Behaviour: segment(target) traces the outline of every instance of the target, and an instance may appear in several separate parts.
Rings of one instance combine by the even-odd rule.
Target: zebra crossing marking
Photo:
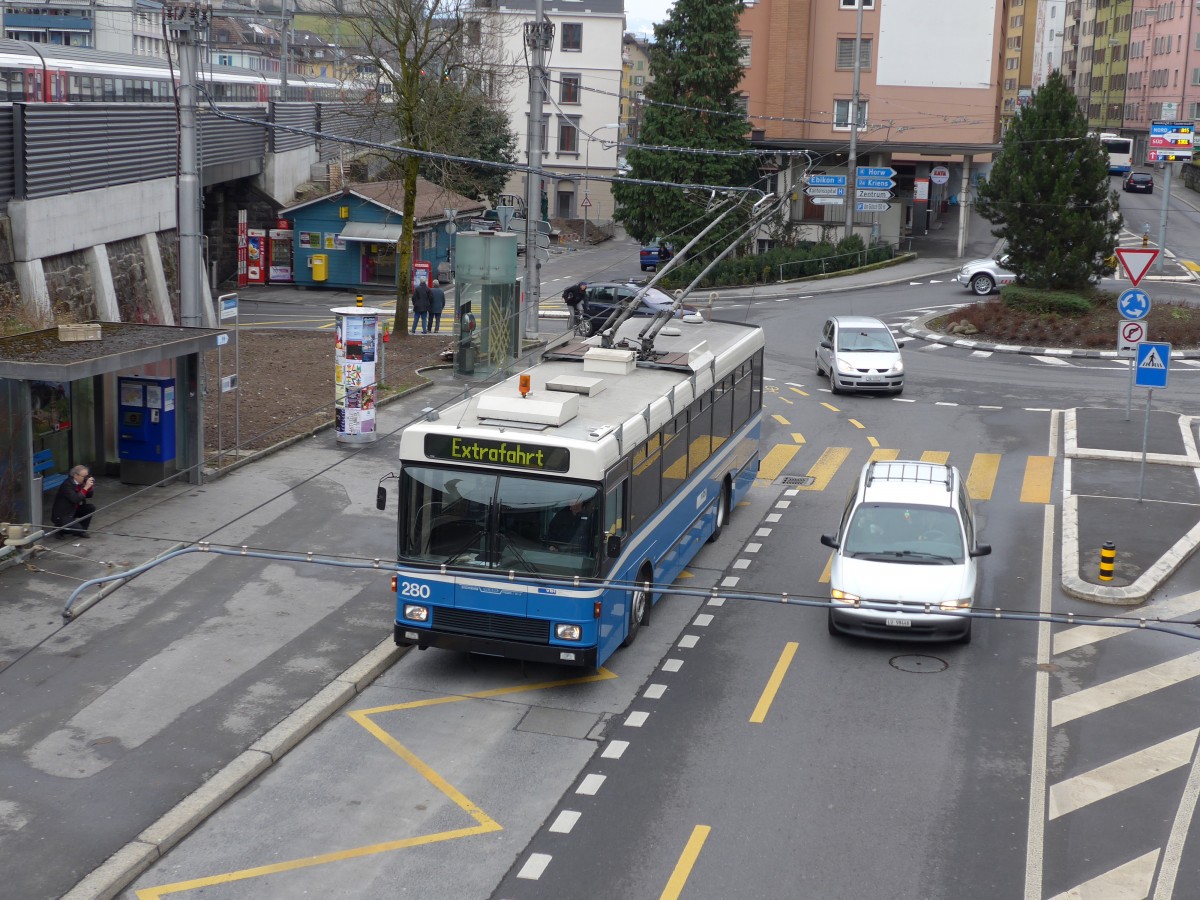
[[[1200,675],[1200,651],[1178,658],[1084,689],[1056,700],[1051,705],[1052,725],[1056,727],[1082,717],[1152,693]]]
[[[815,491],[821,491],[827,488],[831,480],[851,453],[851,449],[846,447],[828,447],[806,474],[813,479],[812,485],[802,486],[798,490]]]
[[[1096,625],[1079,625],[1060,631],[1053,636],[1054,651],[1056,655],[1066,653],[1076,649],[1126,634],[1128,630]],[[1169,620],[1200,611],[1200,591],[1189,594],[1153,601],[1138,608],[1136,619],[1160,619]],[[1121,621],[1120,617],[1103,620],[1109,622]]]
[[[1160,851],[1153,850],[1053,897],[1051,900],[1102,900],[1102,898],[1148,898]]]
[[[1020,502],[1031,503],[1049,504],[1051,500],[1051,492],[1054,468],[1054,457],[1048,456],[1029,456],[1026,461],[1025,469],[1020,497]]]
[[[973,458],[967,478],[967,485],[968,496],[973,500],[990,500],[992,496],[1001,458],[1001,454],[994,454],[976,453]]]
[[[1187,765],[1191,762],[1200,729],[1193,729],[1052,785],[1049,794],[1049,819],[1053,820],[1137,786],[1161,775]]]

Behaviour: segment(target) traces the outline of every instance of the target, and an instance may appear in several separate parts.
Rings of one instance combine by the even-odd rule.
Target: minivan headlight
[[[897,359],[888,371],[888,374],[903,374],[904,370],[903,360]]]
[[[837,358],[836,363],[838,371],[844,374],[854,374],[857,372],[856,368],[843,359]]]
[[[973,603],[971,598],[960,599],[943,601],[939,604],[939,608],[943,610],[952,610],[969,609]]]
[[[860,596],[845,592],[839,589],[831,589],[831,599],[838,602],[849,604],[856,604],[860,601]]]

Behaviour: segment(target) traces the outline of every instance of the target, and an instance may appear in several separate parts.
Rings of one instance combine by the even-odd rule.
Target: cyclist
[[[587,287],[587,283],[582,281],[569,287],[563,292],[562,297],[570,312],[570,323],[572,330],[578,331],[583,322],[583,318]]]

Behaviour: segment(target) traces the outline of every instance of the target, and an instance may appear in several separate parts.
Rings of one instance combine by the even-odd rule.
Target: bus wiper
[[[511,550],[515,558],[525,567],[526,571],[533,573],[537,570],[530,564],[513,539],[507,534],[503,532],[499,532],[497,536],[503,539],[507,548]]]
[[[473,532],[469,533],[464,541],[443,561],[442,565],[451,565],[461,556],[469,550],[477,538],[482,534],[484,530],[482,526],[478,526]]]

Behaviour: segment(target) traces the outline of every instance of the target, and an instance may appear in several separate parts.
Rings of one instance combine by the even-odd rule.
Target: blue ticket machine
[[[129,377],[118,377],[119,406],[118,443],[121,482],[131,484],[154,484],[176,473],[175,382],[173,378]]]

